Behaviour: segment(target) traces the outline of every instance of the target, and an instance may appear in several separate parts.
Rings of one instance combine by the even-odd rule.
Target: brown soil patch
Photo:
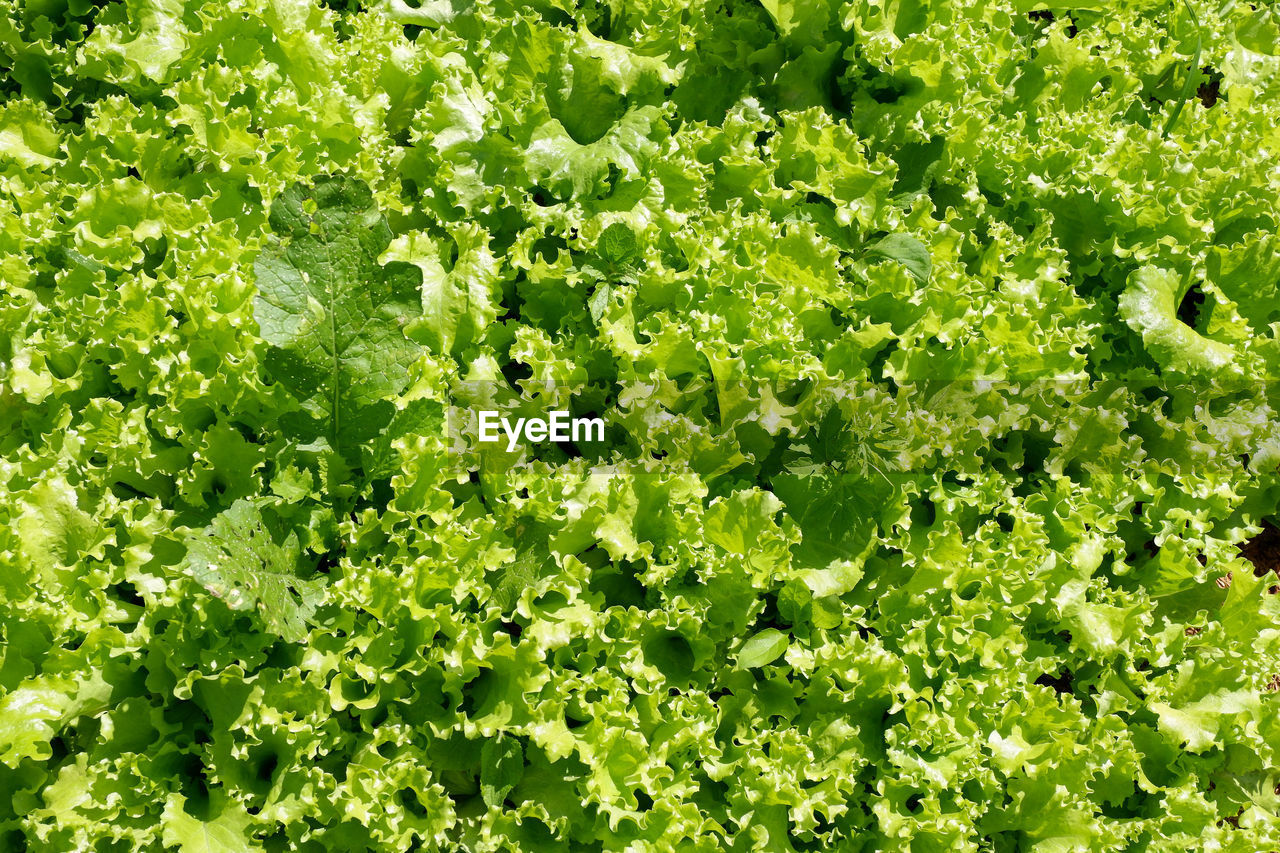
[[[1264,520],[1262,532],[1240,547],[1243,556],[1253,563],[1256,577],[1262,578],[1270,572],[1280,577],[1280,529]]]

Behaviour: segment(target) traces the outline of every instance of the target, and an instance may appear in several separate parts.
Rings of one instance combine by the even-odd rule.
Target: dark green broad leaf
[[[408,367],[419,355],[422,349],[403,334],[404,325],[421,314],[421,271],[410,263],[396,262],[381,266],[377,260],[391,242],[391,231],[365,183],[344,176],[319,179],[314,186],[294,185],[279,196],[272,205],[269,222],[279,241],[262,252],[254,265],[258,288],[254,311],[262,338],[272,346],[265,360],[267,372],[300,400],[308,413],[319,421],[332,449],[349,455],[356,444],[376,436],[391,412],[384,400],[402,391],[408,383]]]
[[[501,805],[506,796],[523,778],[525,765],[523,752],[520,742],[514,738],[500,734],[484,742],[481,754],[480,788],[483,800],[488,806],[493,807]]]
[[[302,579],[297,571],[301,550],[296,534],[291,533],[278,544],[255,501],[240,499],[212,520],[208,527],[191,533],[186,540],[187,552],[182,568],[209,591],[235,610],[256,610],[266,628],[290,642],[303,642],[307,635],[307,625],[323,596],[323,582],[318,579]]]
[[[808,468],[798,466],[773,480],[773,492],[784,503],[787,512],[801,528],[802,541],[792,547],[794,563],[798,568],[823,569],[835,561],[856,559],[865,549],[876,528],[877,510],[888,496],[888,486],[877,478],[836,471],[829,467],[816,465]]]
[[[897,176],[891,192],[896,201],[907,203],[929,190],[934,172],[937,170],[945,147],[945,136],[933,136],[926,142],[911,142],[903,144],[893,156],[897,169]]]
[[[871,260],[888,260],[902,264],[910,275],[920,284],[927,284],[931,274],[931,258],[927,246],[916,238],[906,234],[894,233],[886,236],[870,247],[866,254]]]

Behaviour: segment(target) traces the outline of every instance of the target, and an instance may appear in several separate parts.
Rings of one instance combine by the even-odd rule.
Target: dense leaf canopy
[[[1280,14],[1268,4],[765,0],[389,0],[379,7],[335,0],[0,0],[0,849],[127,851],[791,851],[1258,851],[1280,849],[1280,582],[1241,553],[1280,502],[1280,213]],[[581,445],[475,446],[458,424],[485,406],[533,416],[557,408],[605,419],[606,440]]]

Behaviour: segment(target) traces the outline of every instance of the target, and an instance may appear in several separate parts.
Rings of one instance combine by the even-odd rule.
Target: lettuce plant
[[[0,850],[229,851],[1260,851],[1280,849],[1280,591],[1273,524],[1280,499],[1280,266],[1275,199],[1280,187],[1280,17],[1267,4],[709,0],[429,0],[0,1]],[[515,446],[475,441],[477,411],[601,418],[604,440]]]

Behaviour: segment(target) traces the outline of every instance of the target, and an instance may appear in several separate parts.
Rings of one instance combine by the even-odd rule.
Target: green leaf
[[[772,517],[782,506],[775,496],[768,492],[756,490],[745,490],[735,493],[726,499],[713,502],[707,513],[709,523],[707,533],[709,540],[735,556],[744,556],[751,553],[765,535],[765,531],[773,527]]]
[[[522,549],[514,558],[497,567],[491,584],[493,592],[491,597],[503,613],[510,613],[515,610],[523,593],[535,583],[540,577],[547,558],[539,556],[533,548]],[[536,534],[530,538],[536,540]]]
[[[420,312],[421,271],[409,263],[395,262],[382,266],[376,261],[392,240],[390,230],[365,184],[349,178],[324,178],[311,187],[296,185],[285,191],[272,205],[269,221],[282,242],[263,251],[254,265],[259,290],[254,309],[262,338],[272,345],[266,360],[267,370],[325,424],[330,446],[340,453],[377,432],[375,405],[404,389],[408,381],[407,367],[422,353],[420,347],[404,336],[403,326]]]
[[[485,741],[481,754],[480,790],[484,802],[491,807],[500,807],[508,792],[522,780],[524,773],[524,756],[520,742],[514,738],[501,734]]]
[[[266,628],[290,642],[301,642],[306,639],[307,625],[323,595],[323,582],[318,579],[303,580],[296,572],[300,549],[296,534],[290,533],[281,545],[276,543],[256,502],[242,499],[214,518],[210,526],[186,536],[187,553],[181,568],[234,610],[257,610]]]
[[[442,414],[439,404],[429,400],[418,399],[410,402],[402,409],[397,409],[386,428],[380,432],[376,439],[361,449],[364,455],[363,471],[366,479],[370,481],[389,477],[399,470],[397,465],[398,457],[393,444],[398,439],[424,434],[438,428],[442,422]]]
[[[129,19],[126,25],[98,25],[85,43],[83,61],[91,73],[101,73],[98,69],[112,69],[105,75],[115,82],[126,82],[142,86],[147,80],[165,83],[173,74],[173,66],[179,62],[191,34],[183,20],[184,4],[178,0],[142,0],[126,4]]]
[[[78,496],[65,479],[57,478],[34,485],[23,499],[24,510],[14,521],[29,566],[34,568],[47,580],[51,580],[57,571],[74,565],[84,556],[98,550],[104,542],[105,534],[100,524],[88,513],[78,506]]]
[[[419,268],[423,277],[421,291],[422,316],[408,325],[406,330],[411,338],[421,341],[440,354],[460,354],[480,340],[499,314],[501,298],[500,277],[501,262],[489,249],[487,232],[477,224],[468,222],[456,226],[451,232],[453,246],[443,246],[428,234],[415,232],[397,236],[384,256],[389,259],[408,262]],[[456,259],[450,262],[448,257],[456,254]]]
[[[598,285],[588,301],[588,309],[593,322],[599,324],[608,308],[609,302],[612,297],[614,290],[612,285],[603,282]]]
[[[49,745],[71,701],[68,691],[49,684],[44,678],[11,691],[0,700],[0,763],[15,769],[24,758],[43,760],[50,755]]]
[[[0,105],[0,158],[12,160],[33,171],[48,169],[60,160],[61,141],[52,118],[45,109],[30,102],[17,101]]]
[[[801,529],[802,539],[792,549],[796,568],[823,570],[836,561],[857,561],[874,542],[876,509],[887,499],[886,489],[877,481],[849,474],[840,474],[823,467],[815,467],[784,474],[774,478],[773,490]]]
[[[632,264],[638,258],[638,249],[637,242],[634,232],[625,223],[615,222],[607,227],[601,235],[597,249],[602,259],[609,263],[616,265]]]
[[[737,669],[746,669],[764,666],[772,662],[785,653],[789,643],[789,636],[776,629],[770,628],[757,633],[744,642],[738,654],[737,663]]]
[[[1236,353],[1231,346],[1204,337],[1177,317],[1178,301],[1182,295],[1179,276],[1169,270],[1146,264],[1131,274],[1126,288],[1119,300],[1119,312],[1129,327],[1140,334],[1146,349],[1157,363],[1164,367],[1197,376],[1218,377],[1229,375],[1235,367]]]
[[[1183,6],[1195,30],[1195,45],[1193,55],[1183,80],[1183,84],[1173,108],[1169,113],[1162,131],[1162,137],[1167,138],[1172,130],[1176,125],[1183,109],[1190,96],[1201,73],[1201,67],[1200,60],[1202,51],[1203,41],[1200,24],[1193,7],[1188,0],[1183,0]]]
[[[1263,6],[1251,10],[1236,26],[1236,38],[1242,46],[1254,52],[1273,56],[1280,55],[1280,13],[1276,9]]]
[[[209,802],[217,805],[216,816],[206,821],[190,815],[183,806],[187,799],[179,794],[172,794],[166,803],[161,819],[164,844],[183,853],[247,853],[263,849],[249,838],[249,829],[252,819],[243,805],[220,793],[214,793]]]
[[[928,284],[931,275],[932,263],[928,247],[918,239],[907,234],[896,233],[888,235],[867,249],[866,254],[871,259],[892,261],[902,264],[910,275],[920,284]]]
[[[1224,722],[1258,707],[1258,697],[1248,691],[1231,691],[1226,688],[1221,688],[1181,707],[1175,707],[1163,702],[1152,702],[1149,707],[1157,715],[1160,731],[1176,744],[1180,745],[1189,753],[1200,753],[1211,747],[1218,739]]]
[[[47,850],[676,850],[1276,850],[1280,605],[1268,540],[1235,555],[1280,503],[1280,296],[1275,185],[1280,94],[1274,4],[1189,2],[1203,24],[1203,54],[1184,2],[1055,6],[771,0],[706,6],[660,0],[517,3],[436,0],[359,3],[27,0],[0,12],[0,760],[0,846]],[[478,408],[534,418],[562,409],[608,422],[605,442],[479,447],[442,420],[471,424]],[[1225,344],[1241,381],[1190,381],[1178,372]],[[320,552],[336,565],[321,590],[309,563]],[[1129,280],[1142,264],[1169,270],[1167,281]],[[1159,132],[1185,99],[1170,139]]]
[[[574,139],[560,121],[548,121],[534,130],[525,157],[525,165],[530,175],[559,198],[584,195],[603,186],[612,174],[619,173],[627,180],[640,180],[649,161],[657,152],[657,145],[651,137],[663,126],[657,106],[645,105],[630,110],[618,120],[609,125],[606,133],[594,141],[583,144]]]

